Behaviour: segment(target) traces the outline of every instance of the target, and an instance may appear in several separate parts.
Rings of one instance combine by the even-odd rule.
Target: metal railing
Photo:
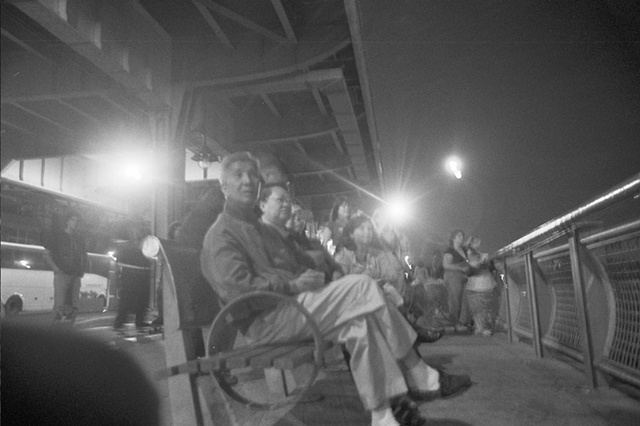
[[[573,211],[550,221],[498,251],[493,258],[503,265],[506,285],[507,316],[510,342],[514,333],[519,336],[531,339],[537,356],[542,357],[547,350],[553,349],[583,363],[587,380],[592,388],[597,386],[597,370],[640,387],[640,207],[640,173]],[[584,222],[597,214],[604,216],[613,205],[625,200],[631,203],[631,221],[597,232],[591,231],[595,222]],[[589,236],[582,235],[591,232]]]

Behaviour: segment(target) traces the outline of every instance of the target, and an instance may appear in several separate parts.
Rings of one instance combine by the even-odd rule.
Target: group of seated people
[[[315,320],[324,338],[343,345],[348,352],[351,372],[363,405],[371,414],[371,425],[424,424],[426,420],[419,413],[415,401],[424,401],[455,394],[471,385],[468,375],[452,375],[429,366],[420,358],[415,345],[419,335],[404,311],[408,300],[417,306],[424,295],[419,289],[424,287],[407,285],[400,253],[395,251],[397,240],[384,238],[384,225],[380,246],[372,246],[375,220],[362,215],[349,219],[342,229],[345,245],[341,243],[335,258],[318,242],[308,238],[304,232],[305,212],[300,204],[292,199],[283,174],[259,164],[255,157],[244,151],[225,156],[221,165],[220,188],[224,198],[224,207],[202,241],[201,266],[203,274],[224,303],[252,291],[270,291],[290,296],[304,306]],[[246,304],[232,313],[232,319],[248,340],[253,343],[267,343],[312,337],[303,315],[289,305],[257,302]]]

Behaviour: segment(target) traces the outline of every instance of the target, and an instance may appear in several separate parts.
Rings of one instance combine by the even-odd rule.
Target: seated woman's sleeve
[[[404,280],[404,271],[403,266],[393,254],[388,252],[381,252],[376,256],[380,269],[381,280],[396,285],[402,280]]]

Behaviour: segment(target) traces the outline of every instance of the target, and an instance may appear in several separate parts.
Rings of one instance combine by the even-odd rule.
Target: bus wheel
[[[6,315],[10,316],[14,316],[20,313],[23,308],[23,304],[22,299],[18,296],[14,295],[9,298],[5,304]]]

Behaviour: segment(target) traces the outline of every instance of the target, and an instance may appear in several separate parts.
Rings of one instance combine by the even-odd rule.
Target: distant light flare
[[[132,162],[130,161],[125,163],[116,165],[117,174],[122,184],[129,184],[133,183],[137,184],[148,183],[152,181],[152,169],[151,165],[140,162]]]
[[[362,192],[379,201],[384,203],[384,200],[375,194],[354,183],[335,172],[335,171],[327,169],[326,167],[319,163],[308,157],[307,156],[307,160],[313,164],[318,168],[326,171],[335,177],[353,187]]]
[[[134,164],[128,165],[124,172],[125,176],[127,176],[134,179],[135,180],[140,181],[142,177],[142,172],[140,167]]]
[[[455,157],[451,157],[447,162],[447,165],[449,169],[454,175],[457,179],[462,179],[461,163],[459,159]]]
[[[386,203],[386,212],[390,221],[396,225],[400,225],[406,222],[410,215],[411,210],[410,205],[406,200],[398,196],[397,196]]]

